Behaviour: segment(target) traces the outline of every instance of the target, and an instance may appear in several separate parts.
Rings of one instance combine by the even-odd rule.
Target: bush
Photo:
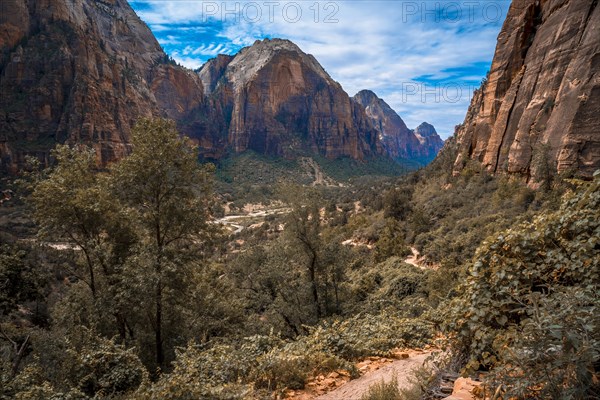
[[[152,386],[143,388],[137,393],[139,399],[200,399],[229,400],[245,398],[252,388],[248,385],[248,381],[258,366],[258,358],[283,342],[275,336],[270,336],[255,336],[244,338],[238,346],[230,344],[214,344],[210,347],[202,346],[191,343],[184,349],[178,349],[173,371],[169,374],[162,375],[160,379]]]
[[[482,245],[470,269],[459,300],[454,303],[457,321],[448,323],[449,330],[458,332],[459,343],[470,357],[467,370],[496,368],[497,375],[509,379],[509,392],[525,393],[534,389],[538,398],[568,398],[577,397],[576,393],[596,393],[598,384],[591,380],[600,359],[600,299],[598,295],[600,284],[600,174],[596,174],[594,182],[586,184],[579,182],[580,190],[566,196],[559,211],[539,214],[532,222],[518,225]]]
[[[78,381],[76,387],[82,392],[91,397],[110,397],[131,392],[137,389],[146,377],[146,371],[143,365],[132,349],[126,349],[110,340],[95,337],[90,334],[91,345],[78,350],[73,349],[69,350],[75,362],[73,366],[72,376]]]
[[[600,389],[592,367],[600,358],[600,339],[596,330],[600,327],[600,292],[579,288],[566,288],[551,294],[531,293],[526,309],[528,315],[521,323],[518,329],[509,329],[503,342],[496,343],[502,363],[491,373],[492,388],[501,385],[507,388],[505,396],[509,398],[529,398],[552,399],[564,398],[581,399],[591,395],[596,398],[600,397]]]
[[[113,398],[132,394],[147,378],[147,371],[132,349],[127,349],[111,340],[96,336],[91,330],[81,327],[78,333],[61,337],[35,333],[34,345],[42,357],[34,357],[9,386],[10,393],[9,398],[34,399],[66,399]],[[42,351],[49,353],[44,355]]]
[[[354,272],[351,280],[355,282],[352,289],[354,298],[359,301],[356,306],[357,310],[373,314],[385,310],[405,312],[417,306],[421,308],[426,305],[425,300],[427,296],[426,289],[428,276],[432,273],[408,264],[398,257],[393,257],[370,268],[362,268]],[[418,302],[414,299],[418,297]]]
[[[389,355],[392,349],[399,347],[418,347],[430,343],[433,333],[432,325],[420,320],[400,318],[391,314],[359,315],[343,321],[325,322],[318,326],[309,329],[309,333],[292,341],[285,341],[274,335],[243,338],[239,344],[214,344],[210,347],[191,344],[185,349],[179,350],[172,373],[163,375],[153,386],[140,388],[138,398],[203,399],[230,399],[247,398],[252,391],[261,389],[276,390],[303,388],[306,381],[310,376],[342,369],[348,371],[354,378],[359,374],[352,362],[359,357],[375,355]]]
[[[398,382],[396,377],[395,377],[387,383],[383,380],[380,382],[375,384],[370,387],[368,393],[362,396],[360,400],[399,400],[401,395],[398,386]]]

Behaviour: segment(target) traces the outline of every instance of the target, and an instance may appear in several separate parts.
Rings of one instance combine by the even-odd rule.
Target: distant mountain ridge
[[[432,160],[443,146],[444,141],[439,136],[433,126],[425,122],[413,130],[409,129],[401,118],[385,101],[381,99],[373,92],[369,90],[362,90],[352,98],[364,107],[367,115],[378,132],[378,136],[386,153],[391,157],[395,159],[417,159],[427,162]]]
[[[131,128],[139,117],[160,116],[175,119],[181,132],[195,140],[204,158],[219,159],[228,154],[252,150],[265,155],[292,157],[299,153],[314,153],[332,159],[344,157],[360,160],[383,156],[398,160],[416,158],[422,163],[432,159],[437,145],[437,140],[420,140],[414,132],[401,131],[382,134],[378,120],[360,101],[351,97],[334,81],[313,56],[306,54],[290,41],[277,39],[259,41],[234,56],[221,55],[207,62],[197,73],[178,66],[165,54],[149,29],[139,18],[125,0],[3,0],[2,8],[12,10],[0,16],[0,170],[14,172],[23,166],[26,155],[35,156],[48,164],[50,150],[57,143],[84,143],[95,147],[99,164],[105,165],[124,156],[129,150],[129,136]],[[396,122],[400,117],[386,109],[387,118]]]

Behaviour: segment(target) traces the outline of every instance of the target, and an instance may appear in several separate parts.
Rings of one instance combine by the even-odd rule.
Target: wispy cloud
[[[175,60],[188,67],[195,68],[220,53],[233,54],[258,39],[277,37],[290,39],[306,52],[314,55],[335,80],[339,81],[350,96],[362,89],[371,89],[390,104],[412,128],[425,120],[435,125],[439,132],[446,137],[452,134],[454,125],[463,121],[473,88],[477,86],[489,67],[500,28],[510,2],[506,0],[458,1],[441,0],[437,1],[250,1],[130,0],[131,4],[143,20],[148,23],[163,47]],[[450,89],[462,87],[459,99]]]

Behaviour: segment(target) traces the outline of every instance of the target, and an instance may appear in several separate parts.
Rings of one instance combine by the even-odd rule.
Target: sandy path
[[[419,268],[424,269],[425,269],[419,262],[420,255],[419,251],[415,248],[411,246],[411,252],[413,253],[404,260],[407,263]]]
[[[399,388],[406,388],[410,386],[410,382],[411,372],[416,368],[422,366],[425,360],[431,353],[429,352],[423,352],[418,354],[412,353],[409,358],[397,360],[379,369],[347,383],[329,393],[315,398],[318,400],[360,400],[363,395],[368,392],[370,386],[377,383],[381,382],[382,378],[385,382],[389,382],[396,375]]]

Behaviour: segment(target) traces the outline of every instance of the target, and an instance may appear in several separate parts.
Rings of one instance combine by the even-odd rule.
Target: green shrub
[[[36,332],[34,336],[34,346],[51,354],[41,354],[42,358],[34,357],[9,385],[10,396],[19,399],[65,399],[112,398],[129,395],[136,391],[147,378],[147,371],[132,349],[127,349],[111,340],[96,336],[91,330],[81,327],[78,333],[60,338],[58,335],[48,336]]]
[[[400,400],[401,396],[400,391],[398,387],[398,382],[396,377],[395,377],[387,383],[384,380],[369,387],[369,391],[361,397],[361,400]]]
[[[91,345],[78,350],[70,350],[76,362],[73,366],[72,376],[76,377],[78,389],[89,396],[111,397],[117,395],[135,391],[146,377],[146,371],[143,365],[132,349],[127,349],[107,339],[92,337]]]
[[[500,365],[490,375],[491,387],[502,385],[506,388],[505,396],[509,398],[527,398],[556,399],[561,398],[582,399],[592,395],[596,397],[600,396],[600,385],[595,381],[593,365],[600,359],[600,338],[596,330],[600,327],[600,292],[596,290],[590,291],[583,288],[565,288],[548,296],[533,292],[528,300],[527,316],[521,323],[518,329],[509,329],[502,342],[496,343],[501,361]]]
[[[352,281],[354,281],[352,288],[353,295],[357,301],[356,310],[373,314],[386,310],[403,313],[405,315],[412,315],[412,309],[426,307],[426,300],[427,296],[426,289],[428,277],[432,272],[427,271],[406,263],[401,258],[393,257],[371,267],[362,268],[353,272]]]
[[[243,339],[238,346],[230,344],[216,344],[210,347],[201,346],[190,343],[187,348],[178,350],[171,374],[164,374],[154,385],[141,388],[136,395],[141,399],[197,399],[232,400],[245,398],[252,388],[246,383],[258,365],[258,357],[281,343],[280,339],[274,336],[254,336]]]

